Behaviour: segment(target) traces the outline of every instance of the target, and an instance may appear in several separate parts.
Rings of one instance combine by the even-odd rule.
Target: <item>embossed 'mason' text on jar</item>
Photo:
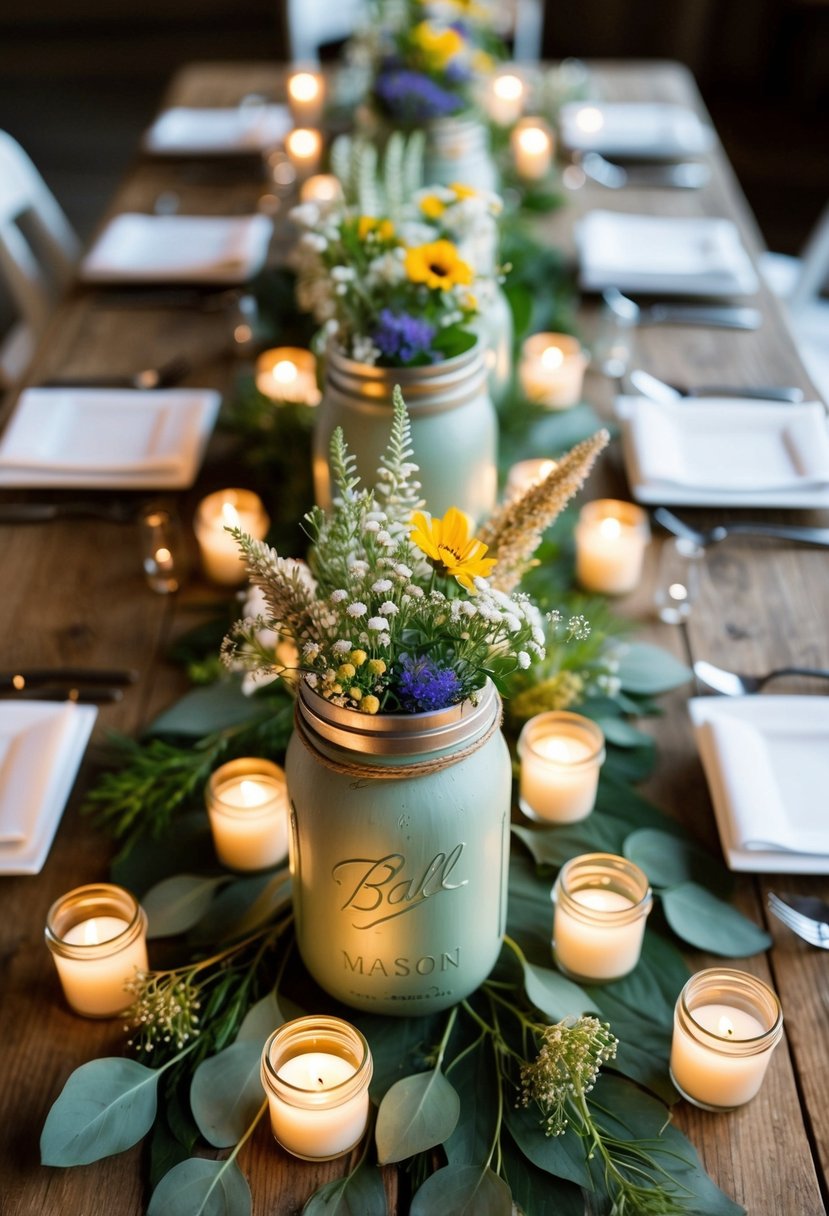
[[[500,729],[501,701],[490,684],[481,692],[477,705],[467,702],[429,713],[371,716],[333,706],[303,684],[298,701],[296,729],[286,761],[292,820],[291,858],[298,945],[307,969],[328,993],[354,1007],[401,1015],[425,1013],[450,1006],[473,991],[487,977],[498,955],[504,930],[509,846],[510,760]]]

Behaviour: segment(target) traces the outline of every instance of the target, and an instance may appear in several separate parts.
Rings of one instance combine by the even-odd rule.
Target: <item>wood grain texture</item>
[[[168,641],[199,621],[215,594],[194,574],[186,589],[172,600],[152,594],[142,577],[136,528],[105,523],[69,521],[34,527],[0,528],[3,593],[0,603],[0,665],[60,663],[136,666],[142,677],[120,705],[101,708],[91,751],[48,860],[37,878],[5,878],[0,885],[0,1035],[6,1068],[0,1104],[0,1187],[9,1216],[109,1212],[137,1216],[147,1201],[140,1151],[75,1171],[40,1168],[37,1145],[43,1118],[70,1072],[89,1058],[121,1051],[120,1025],[79,1020],[67,1011],[41,936],[47,910],[61,891],[106,876],[110,845],[77,813],[84,785],[93,777],[98,746],[109,729],[134,733],[185,689],[183,674],[163,657]],[[780,925],[770,924],[775,946],[768,956],[734,962],[772,983],[783,1001],[787,1031],[758,1098],[737,1113],[716,1117],[680,1103],[676,1116],[718,1183],[756,1216],[815,1216],[824,1211],[829,1149],[829,1058],[826,1013],[829,997],[826,955],[808,948]],[[651,545],[642,586],[616,606],[636,622],[638,636],[665,647],[678,658],[696,657],[751,672],[788,662],[829,664],[825,610],[829,560],[827,552],[747,540],[731,541],[708,553],[700,601],[685,631],[653,618],[652,598],[661,538]],[[78,288],[58,311],[34,367],[34,378],[89,372],[128,373],[184,353],[195,365],[187,383],[227,388],[239,369],[229,349],[229,318],[220,312],[106,309],[101,291]],[[778,305],[763,290],[764,326],[756,335],[676,327],[638,330],[637,361],[668,380],[808,384]],[[268,186],[255,163],[230,165],[142,159],[135,164],[109,211],[150,210],[161,191],[175,190],[182,211],[208,214],[253,212]],[[548,240],[572,252],[572,227],[584,211],[597,206],[660,214],[733,216],[751,250],[759,249],[758,233],[723,154],[713,150],[711,184],[698,193],[654,191],[609,192],[590,183],[568,196],[568,207],[539,223]],[[719,848],[711,806],[686,713],[687,687],[663,698],[664,715],[642,724],[658,743],[660,763],[642,790],[716,853]],[[345,1162],[308,1166],[281,1153],[263,1122],[240,1160],[252,1186],[255,1216],[294,1216],[320,1182],[343,1173]],[[166,101],[190,105],[232,105],[249,92],[280,98],[280,74],[268,64],[195,64],[175,77]],[[660,99],[701,105],[691,77],[675,64],[599,65],[597,75],[607,99]],[[739,877],[736,902],[748,915],[765,924],[764,899],[769,888],[829,895],[829,880]],[[196,488],[177,499],[186,531],[199,495],[233,479],[221,442],[214,442]],[[615,444],[600,463],[588,495],[629,496]],[[613,384],[591,372],[585,394],[603,418],[611,417]],[[395,1171],[385,1172],[390,1214],[407,1210]],[[588,301],[579,316],[585,336],[595,325],[597,308]],[[716,523],[716,511],[687,511],[694,524]],[[825,513],[797,512],[784,518],[826,523]],[[718,961],[689,952],[693,969]],[[47,496],[4,491],[0,499]],[[783,513],[750,512],[771,520]]]

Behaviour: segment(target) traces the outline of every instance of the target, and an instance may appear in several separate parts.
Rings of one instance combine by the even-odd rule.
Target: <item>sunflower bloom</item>
[[[410,536],[411,542],[426,555],[439,573],[453,577],[470,592],[475,592],[474,577],[488,577],[495,564],[495,559],[485,557],[487,546],[469,534],[468,518],[458,508],[450,507],[442,519],[429,517],[421,512],[415,512],[412,517],[412,529]]]
[[[435,68],[443,68],[454,58],[465,50],[465,41],[461,34],[453,28],[439,29],[427,21],[422,21],[412,31],[412,40]]]
[[[454,243],[445,239],[410,248],[406,253],[405,268],[410,282],[424,283],[428,288],[447,291],[458,285],[468,285],[473,282],[474,274],[472,267],[460,257],[458,250]]]

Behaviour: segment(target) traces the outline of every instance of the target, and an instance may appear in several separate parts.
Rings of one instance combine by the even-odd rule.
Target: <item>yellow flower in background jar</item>
[[[409,280],[416,283],[424,283],[427,287],[437,290],[449,290],[457,285],[470,285],[475,277],[472,268],[460,255],[454,243],[445,239],[440,240],[411,248],[406,252],[405,267]]]
[[[464,513],[453,507],[448,510],[443,519],[429,518],[422,512],[415,512],[412,517],[413,529],[409,538],[430,560],[440,573],[453,577],[468,590],[474,593],[475,589],[473,579],[477,577],[488,577],[496,563],[494,558],[484,557],[489,546],[469,535],[469,522]]]
[[[432,65],[437,68],[443,68],[454,58],[463,52],[465,48],[464,37],[456,30],[451,28],[439,29],[428,21],[422,21],[412,30],[412,40]]]

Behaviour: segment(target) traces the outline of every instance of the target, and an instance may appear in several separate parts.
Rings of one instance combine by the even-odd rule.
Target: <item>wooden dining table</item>
[[[177,595],[156,595],[145,582],[136,527],[99,519],[59,519],[41,524],[0,525],[0,670],[57,665],[133,668],[140,676],[120,703],[101,706],[91,744],[47,861],[38,876],[0,878],[0,1049],[5,1079],[0,1087],[0,1208],[9,1216],[135,1214],[149,1201],[141,1146],[92,1165],[66,1170],[40,1166],[38,1141],[46,1115],[71,1072],[87,1060],[124,1051],[121,1019],[94,1022],[74,1015],[66,1005],[42,937],[48,907],[72,886],[105,879],[114,845],[79,810],[109,731],[134,735],[188,687],[182,669],[167,658],[169,643],[226,598],[199,576],[189,523],[201,495],[228,482],[224,445],[212,442],[196,486],[176,496],[193,570]],[[826,1211],[829,1182],[829,955],[809,946],[767,914],[769,889],[829,897],[829,876],[738,874],[735,904],[774,937],[770,952],[732,963],[768,982],[781,997],[786,1032],[757,1098],[729,1115],[710,1114],[681,1101],[673,1114],[716,1182],[753,1216],[815,1216]],[[707,551],[698,603],[685,625],[667,625],[654,618],[653,595],[663,535],[654,535],[641,586],[615,606],[635,623],[636,637],[662,646],[684,662],[700,659],[751,673],[791,664],[829,667],[829,551],[779,541],[733,538]],[[193,367],[185,383],[231,392],[241,366],[225,308],[107,307],[100,290],[78,284],[58,307],[29,374],[32,384],[54,376],[123,375],[183,354]],[[679,383],[788,384],[816,395],[799,359],[780,304],[762,286],[755,301],[764,319],[756,333],[687,326],[645,326],[636,331],[636,361],[658,377]],[[706,155],[713,173],[701,190],[629,189],[612,191],[590,181],[566,192],[565,205],[535,222],[550,243],[572,254],[574,225],[585,211],[597,207],[659,215],[731,217],[753,256],[762,251],[761,237],[721,145]],[[138,155],[106,213],[151,212],[160,196],[173,192],[182,214],[238,214],[256,211],[270,190],[258,163],[150,158]],[[700,844],[720,853],[714,817],[687,710],[690,684],[661,698],[662,714],[640,723],[656,740],[658,763],[642,792],[683,824]],[[294,1214],[322,1182],[345,1172],[345,1161],[314,1165],[290,1158],[276,1145],[264,1120],[239,1160],[251,1186],[255,1216]],[[282,97],[283,71],[269,63],[187,65],[172,81],[164,105],[232,106],[248,94]],[[692,77],[677,63],[590,64],[601,97],[611,100],[663,100],[704,109]],[[679,513],[701,527],[737,517],[827,525],[826,512],[696,509]],[[588,496],[630,497],[615,440],[589,483]],[[615,385],[599,373],[589,372],[584,396],[601,417],[610,419]],[[406,1179],[386,1170],[389,1212],[406,1212]],[[62,501],[68,492],[1,491],[0,501]],[[578,321],[588,336],[597,319],[598,304],[585,300]],[[695,970],[719,960],[688,949],[687,960]],[[813,685],[780,682],[774,691],[822,692]],[[277,228],[283,224],[285,202],[271,198]]]

